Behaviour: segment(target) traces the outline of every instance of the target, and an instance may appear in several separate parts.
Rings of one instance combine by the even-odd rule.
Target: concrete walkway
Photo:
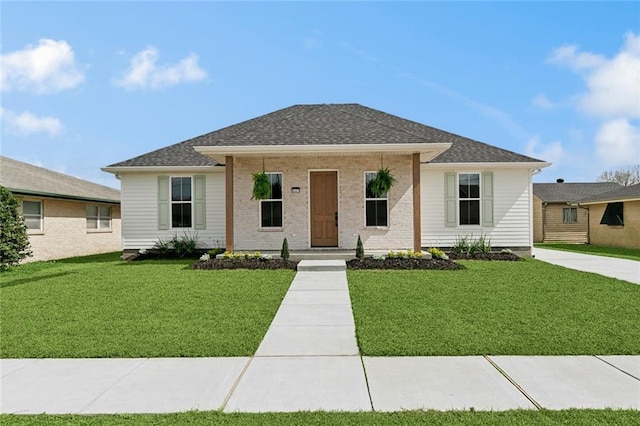
[[[572,269],[595,273],[606,276],[616,278],[640,285],[640,262],[631,260],[608,257],[556,250],[533,247],[532,252],[536,259]]]
[[[227,412],[254,412],[316,410],[348,411],[453,410],[479,410],[591,408],[640,408],[640,356],[555,356],[375,357],[360,357],[356,341],[354,324],[343,261],[303,262],[255,357],[219,358],[80,359],[0,359],[0,412],[24,414],[44,413],[163,413],[193,410],[223,410]]]

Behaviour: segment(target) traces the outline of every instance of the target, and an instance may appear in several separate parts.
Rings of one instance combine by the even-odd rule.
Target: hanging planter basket
[[[371,182],[370,186],[371,192],[377,196],[380,196],[389,191],[396,182],[397,184],[397,179],[393,176],[389,169],[385,167],[381,167],[377,172],[375,178]]]
[[[252,200],[262,200],[271,198],[271,183],[266,173],[264,171],[262,172],[252,174],[253,179],[253,183]]]

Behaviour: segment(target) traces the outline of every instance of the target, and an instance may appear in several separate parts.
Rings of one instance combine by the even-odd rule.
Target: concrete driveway
[[[636,284],[640,284],[640,262],[631,260],[577,253],[565,251],[545,249],[534,247],[532,253],[536,259],[553,264],[577,270],[594,273],[627,281]]]

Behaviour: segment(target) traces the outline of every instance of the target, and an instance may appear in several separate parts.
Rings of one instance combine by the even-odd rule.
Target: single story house
[[[581,209],[576,204],[576,200],[604,193],[622,187],[618,184],[610,182],[567,183],[562,179],[557,179],[556,183],[533,183],[533,218],[534,242],[588,243],[589,214],[587,209]]]
[[[33,256],[24,261],[52,260],[121,250],[122,245],[120,211],[120,191],[111,188],[23,162],[0,156],[0,184],[10,190],[17,199],[27,227],[27,231]]]
[[[121,181],[124,251],[153,248],[155,242],[186,233],[197,234],[201,245],[224,247],[228,250],[279,250],[286,236],[291,250],[330,249],[355,249],[359,234],[367,252],[453,246],[461,236],[488,237],[493,245],[530,253],[533,240],[532,221],[532,174],[549,163],[444,131],[357,104],[316,104],[292,106],[105,167],[104,171],[116,174]],[[376,195],[371,189],[371,182],[380,168],[388,168],[398,182],[387,192]],[[265,171],[272,188],[270,199],[252,200],[253,174]]]
[[[640,248],[640,184],[624,187],[597,195],[579,200],[577,206],[588,209],[589,215],[589,243],[595,245],[609,246],[629,248]]]

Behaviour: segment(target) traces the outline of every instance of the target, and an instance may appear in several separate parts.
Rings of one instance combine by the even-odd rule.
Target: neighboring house
[[[202,245],[224,247],[228,250],[279,250],[286,236],[291,250],[323,248],[354,249],[360,234],[366,251],[453,246],[460,236],[488,237],[494,247],[504,247],[529,252],[533,241],[531,221],[532,173],[550,164],[541,161],[356,104],[321,104],[292,106],[103,168],[121,179],[124,250],[129,251],[153,247],[155,242],[185,233],[196,234]],[[368,183],[381,166],[388,167],[398,181],[388,193],[378,196],[371,193]],[[252,201],[252,173],[267,172],[272,186],[272,199]]]
[[[24,261],[51,260],[121,250],[120,191],[33,165],[0,156],[0,184],[10,190],[17,199],[26,224],[33,257],[29,257]]]
[[[635,248],[640,248],[640,184],[623,187],[578,201],[578,207],[587,208],[589,213],[589,243],[595,245]]]
[[[584,198],[620,188],[620,184],[608,182],[588,183],[565,183],[563,179],[559,179],[554,183],[533,183],[533,189],[534,197],[533,214],[534,242],[586,243],[588,239],[588,211],[577,206],[576,201]]]

